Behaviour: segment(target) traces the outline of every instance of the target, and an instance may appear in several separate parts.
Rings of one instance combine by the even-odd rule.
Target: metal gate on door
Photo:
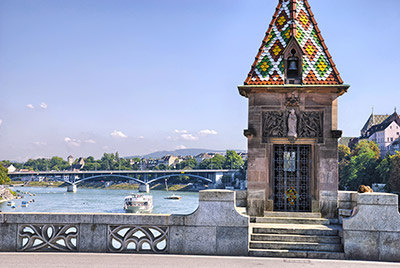
[[[273,173],[274,201],[274,211],[291,212],[311,212],[311,145],[274,145],[274,150],[273,165],[274,169]]]

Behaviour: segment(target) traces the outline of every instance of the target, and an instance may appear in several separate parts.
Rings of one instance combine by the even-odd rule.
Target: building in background
[[[367,140],[375,142],[378,146],[380,150],[382,158],[389,154],[393,154],[394,152],[399,150],[400,130],[400,119],[399,115],[396,111],[390,115],[375,115],[372,113],[362,129],[361,132],[360,140]]]

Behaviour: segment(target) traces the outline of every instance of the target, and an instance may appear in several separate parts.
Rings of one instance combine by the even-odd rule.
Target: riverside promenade
[[[333,260],[299,259],[267,258],[247,257],[196,256],[190,255],[159,255],[137,254],[133,255],[129,254],[106,254],[84,253],[0,253],[0,262],[3,267],[28,268],[83,268],[94,267],[109,268],[113,267],[124,268],[138,267],[147,268],[159,267],[168,268],[184,267],[197,268],[228,268],[277,267],[282,268],[305,267],[312,267],[337,268],[341,267],[352,268],[400,267],[399,263],[357,261]]]

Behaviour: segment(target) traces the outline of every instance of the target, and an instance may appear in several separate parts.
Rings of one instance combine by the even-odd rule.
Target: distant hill
[[[145,155],[128,156],[124,158],[130,159],[136,157],[149,159],[150,158],[157,159],[155,158],[160,158],[166,155],[183,156],[195,156],[202,153],[215,152],[222,153],[226,152],[226,150],[222,150],[202,149],[177,149],[179,150],[169,151],[159,151],[155,152]],[[246,150],[234,150],[237,152],[246,152]]]

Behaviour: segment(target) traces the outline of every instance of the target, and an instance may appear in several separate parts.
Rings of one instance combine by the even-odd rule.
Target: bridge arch
[[[167,178],[175,176],[185,176],[192,177],[204,180],[210,183],[213,183],[213,181],[205,177],[200,176],[198,175],[188,174],[184,173],[186,174],[170,174],[158,177],[147,182],[149,184],[150,184],[156,181]]]
[[[143,181],[136,178],[123,175],[117,174],[107,174],[103,175],[97,175],[88,177],[78,180],[73,183],[68,182],[71,184],[76,185],[84,181],[95,179],[99,178],[110,177],[120,178],[128,180],[133,180],[141,184],[145,184],[147,183]]]

